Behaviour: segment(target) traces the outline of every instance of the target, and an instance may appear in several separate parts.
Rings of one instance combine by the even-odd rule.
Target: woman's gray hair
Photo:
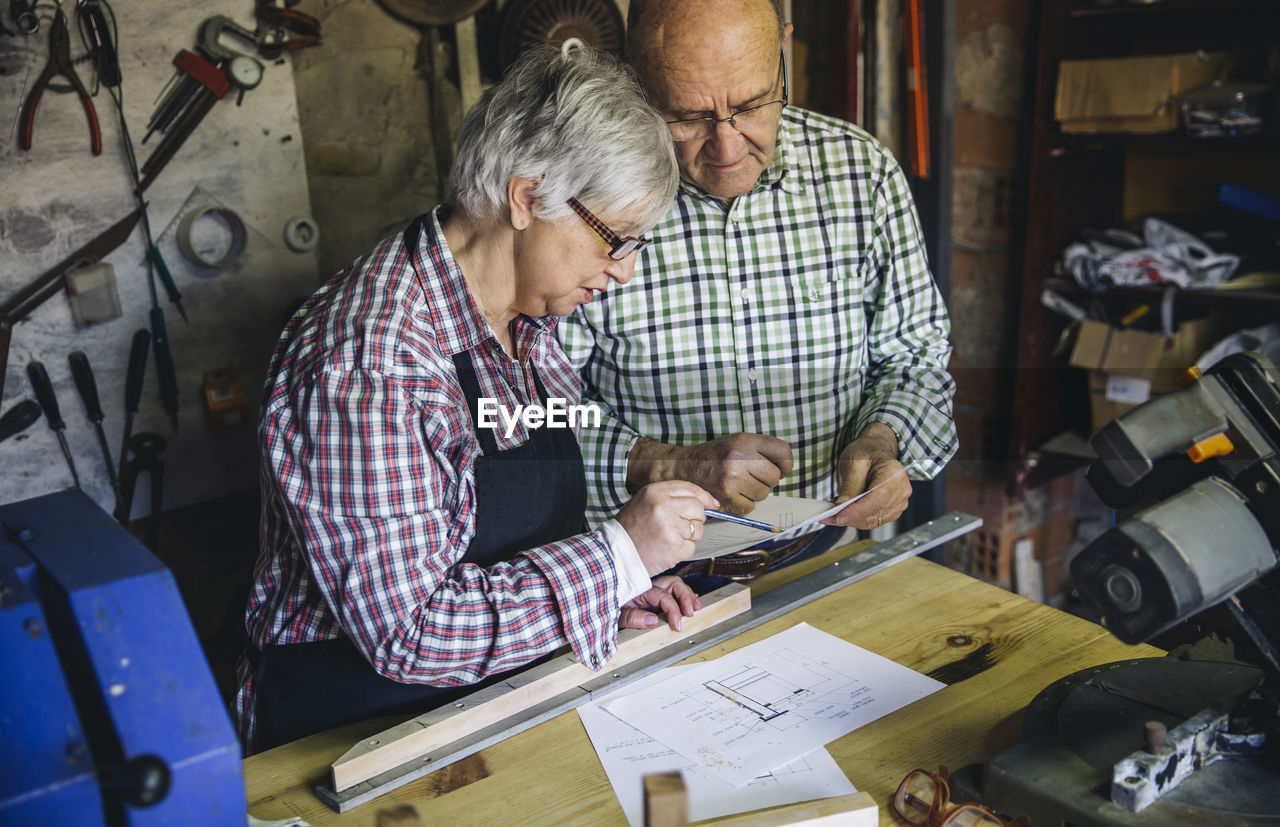
[[[458,152],[450,177],[456,207],[468,218],[479,221],[497,220],[506,206],[508,181],[518,176],[536,180],[534,216],[552,223],[575,215],[566,203],[574,197],[594,212],[634,211],[637,228],[650,229],[668,210],[678,185],[678,172],[669,129],[645,99],[633,72],[614,57],[573,40],[560,48],[547,45],[533,47],[512,66],[498,84],[485,92],[466,114],[460,131]]]

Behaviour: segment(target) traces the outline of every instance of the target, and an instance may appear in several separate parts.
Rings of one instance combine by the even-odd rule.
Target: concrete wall
[[[294,59],[295,84],[313,212],[320,227],[319,270],[325,279],[378,242],[436,204],[442,196],[442,170],[438,169],[436,150],[444,131],[433,129],[430,61],[426,32],[396,19],[371,0],[308,0],[297,7],[322,20],[323,47],[298,52]],[[450,83],[447,90],[457,120],[457,88]]]

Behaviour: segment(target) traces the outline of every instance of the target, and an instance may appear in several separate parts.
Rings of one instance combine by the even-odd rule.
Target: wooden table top
[[[691,657],[687,663],[712,659],[803,622],[949,684],[944,689],[826,745],[856,789],[870,793],[880,806],[880,824],[896,824],[886,805],[902,778],[916,766],[935,770],[940,763],[954,769],[989,758],[1019,741],[1021,710],[1049,683],[1083,668],[1120,660],[1164,654],[1153,646],[1127,646],[1099,626],[920,558],[911,558]],[[244,772],[250,814],[265,820],[300,816],[311,824],[377,825],[380,812],[411,804],[425,824],[495,824],[517,819],[524,825],[551,824],[609,825],[626,823],[608,780],[576,712],[567,712],[339,816],[312,794],[312,787],[327,776],[329,765],[357,741],[400,721],[383,719],[321,733],[245,759]],[[753,582],[753,593],[871,545],[863,541]]]

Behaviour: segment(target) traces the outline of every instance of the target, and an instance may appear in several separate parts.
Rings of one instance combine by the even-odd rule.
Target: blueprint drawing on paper
[[[604,709],[737,787],[941,688],[943,684],[805,624],[800,625],[714,661],[700,664],[642,694],[606,702]]]
[[[698,821],[776,806],[848,794],[856,791],[828,753],[821,748],[795,761],[789,762],[739,789],[704,769],[697,763],[662,745],[602,709],[604,701],[596,700],[578,707],[578,713],[590,737],[629,823],[638,827],[644,824],[643,776],[658,772],[681,771],[687,790],[689,821]],[[693,667],[681,666],[658,672],[625,687],[617,694],[637,694],[646,692],[675,673]]]

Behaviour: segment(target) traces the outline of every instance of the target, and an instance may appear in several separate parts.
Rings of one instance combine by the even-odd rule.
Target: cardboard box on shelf
[[[1177,390],[1179,375],[1219,338],[1221,326],[1217,318],[1211,316],[1181,323],[1172,337],[1146,331],[1118,328],[1093,320],[1082,321],[1069,362],[1073,366],[1087,368],[1092,432],[1154,396]]]
[[[1064,132],[1083,133],[1145,133],[1177,130],[1180,107],[1176,95],[1222,78],[1228,63],[1228,54],[1198,52],[1184,54],[1060,61],[1055,104],[1055,116]]]

